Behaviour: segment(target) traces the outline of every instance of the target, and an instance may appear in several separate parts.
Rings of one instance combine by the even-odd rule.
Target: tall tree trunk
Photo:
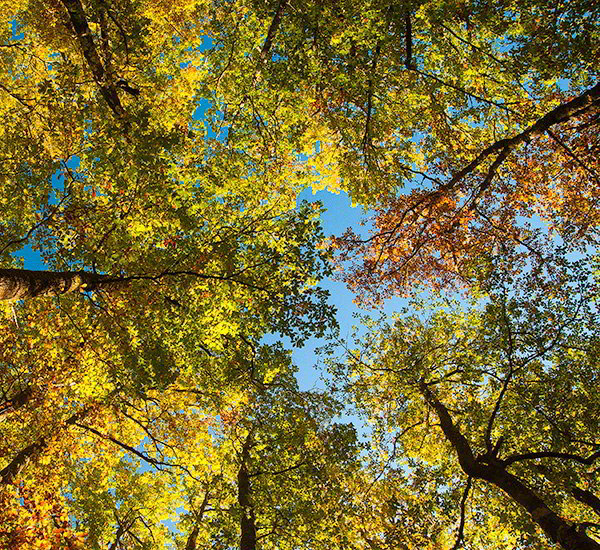
[[[202,520],[207,506],[210,498],[209,493],[209,484],[207,484],[206,489],[205,495],[199,511],[196,513],[194,513],[195,520],[195,524],[187,539],[186,543],[185,550],[197,550],[197,539],[200,532],[200,523]]]
[[[7,466],[0,471],[0,484],[12,484],[21,471],[23,470],[30,461],[38,457],[47,445],[47,439],[43,437],[37,441],[29,445],[20,451],[11,461]]]
[[[199,525],[195,525],[189,535],[186,542],[185,550],[196,550],[197,536],[198,538],[199,530]]]
[[[112,74],[108,74],[103,64],[92,37],[92,33],[89,27],[85,12],[80,0],[61,0],[68,13],[71,24],[76,35],[84,56],[96,82],[100,88],[100,92],[111,109],[119,119],[125,117],[125,111],[120,101]]]
[[[473,478],[482,479],[501,489],[528,512],[533,520],[544,532],[550,539],[566,550],[600,550],[600,545],[582,532],[577,531],[576,526],[571,524],[551,510],[543,500],[517,477],[507,471],[501,462],[492,458],[486,462],[476,459],[468,441],[454,423],[447,408],[443,405],[423,380],[420,384],[420,390],[426,401],[435,411],[439,418],[442,431],[457,453],[460,465],[465,474]]]
[[[0,484],[9,484],[13,483],[18,475],[27,465],[30,461],[34,460],[45,450],[48,445],[48,437],[40,437],[37,441],[29,445],[20,451],[11,461],[11,462],[0,471]],[[88,407],[74,414],[65,421],[64,427],[71,426],[83,418],[92,411],[92,407]]]
[[[241,531],[240,550],[256,550],[256,534],[255,515],[253,507],[251,503],[251,493],[250,478],[248,470],[248,466],[251,443],[251,433],[246,438],[242,452],[241,463],[238,473],[238,500],[241,510],[241,518],[240,523]]]
[[[271,23],[269,27],[265,41],[261,50],[260,57],[261,61],[264,61],[267,57],[269,53],[275,36],[280,25],[284,10],[287,6],[288,0],[280,0],[278,7]]]
[[[93,290],[100,288],[101,286],[115,283],[115,279],[105,275],[80,271],[54,272],[23,270],[25,269],[0,268],[0,301],[17,300],[46,296],[54,296],[69,293],[76,291]]]

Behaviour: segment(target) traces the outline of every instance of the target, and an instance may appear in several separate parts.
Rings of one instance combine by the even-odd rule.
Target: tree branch
[[[139,451],[133,447],[123,442],[122,442],[111,436],[103,434],[94,428],[93,427],[77,423],[73,423],[78,427],[94,434],[103,439],[110,441],[125,450],[137,456],[142,460],[160,470],[162,470],[162,467],[177,468],[184,472],[196,481],[200,481],[197,477],[193,475],[189,469],[181,464],[163,461],[150,457]]]
[[[269,53],[275,36],[280,25],[283,13],[287,5],[288,0],[280,0],[275,14],[272,20],[268,30],[266,38],[260,53],[260,60],[263,61],[265,60]]]
[[[558,452],[547,451],[518,454],[514,454],[506,458],[501,461],[505,467],[520,461],[537,459],[542,458],[555,458],[568,460],[572,460],[581,464],[588,465],[592,465],[596,459],[600,457],[600,449],[586,458],[575,454]]]
[[[36,442],[29,445],[20,451],[0,472],[0,484],[10,484],[14,483],[15,479],[31,460],[36,459],[47,447],[52,436],[41,437]],[[94,407],[89,406],[74,414],[65,421],[64,426],[76,425],[78,421],[86,416]]]
[[[482,467],[477,463],[469,442],[455,425],[447,409],[436,397],[425,382],[421,380],[418,387],[428,403],[435,411],[438,416],[442,430],[444,434],[456,451],[458,455],[458,459],[462,469],[470,477],[482,477]]]
[[[419,383],[419,388],[426,401],[437,413],[443,433],[453,447],[458,456],[459,463],[464,473],[476,479],[482,479],[501,489],[514,501],[527,510],[533,520],[551,540],[558,543],[566,550],[600,550],[600,544],[583,533],[578,532],[569,522],[552,511],[542,499],[516,476],[506,471],[504,462],[492,460],[487,463],[476,461],[468,441],[454,424],[448,410],[430,390],[423,379]]]
[[[32,398],[33,394],[33,388],[28,385],[23,389],[18,392],[10,398],[4,400],[4,402],[0,404],[0,416],[6,414],[12,410],[16,410],[26,404]]]
[[[596,515],[600,516],[600,499],[595,494],[590,491],[586,489],[582,489],[576,486],[572,488],[572,494],[575,499],[580,502],[592,508]]]
[[[464,537],[465,514],[466,512],[466,504],[468,496],[471,486],[472,482],[472,478],[469,476],[462,496],[460,505],[461,513],[459,526],[455,543],[451,550],[458,550],[462,544]]]
[[[580,115],[592,108],[596,108],[600,100],[600,82],[576,98],[553,109],[521,133],[513,137],[497,141],[482,151],[474,160],[453,176],[451,180],[439,191],[451,190],[456,184],[482,164],[490,155],[497,153],[503,161],[517,145],[529,141],[532,137],[540,135],[556,124],[567,121],[574,116]],[[492,181],[487,179],[494,174],[500,163],[490,169],[486,177],[487,185]]]
[[[119,279],[112,279],[108,276],[81,271],[51,272],[8,268],[0,268],[0,301],[18,300],[46,296],[55,296],[80,291],[94,290],[106,283],[116,283]]]

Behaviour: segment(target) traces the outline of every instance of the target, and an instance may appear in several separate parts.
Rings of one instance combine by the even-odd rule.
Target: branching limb
[[[51,437],[41,437],[35,442],[22,449],[0,472],[0,484],[10,484],[14,483],[16,478],[29,462],[38,458],[47,447]],[[89,406],[74,414],[65,421],[63,427],[75,425],[93,410],[93,406]]]
[[[303,461],[292,466],[276,471],[263,471],[259,470],[259,471],[247,474],[249,478],[250,478],[262,475],[269,475],[274,476],[289,472],[297,469],[309,463],[307,461]]]
[[[466,510],[466,504],[472,483],[472,479],[469,475],[461,500],[460,507],[461,513],[459,526],[455,543],[451,550],[458,550],[461,546],[464,540],[464,530]]]
[[[594,178],[596,182],[600,183],[600,175],[596,171],[589,167],[578,157],[576,153],[561,140],[558,136],[548,129],[546,132],[556,144],[560,147],[584,170]]]
[[[600,457],[600,449],[587,457],[584,457],[570,453],[557,452],[547,451],[527,453],[518,454],[514,454],[501,461],[504,466],[508,466],[517,462],[542,458],[554,458],[574,461],[584,465],[590,465],[594,464],[595,460]]]
[[[156,459],[145,454],[139,451],[133,447],[109,435],[103,434],[94,428],[90,426],[74,422],[74,425],[80,428],[90,432],[101,438],[109,441],[127,451],[138,457],[145,462],[153,466],[159,470],[161,470],[166,467],[171,468],[176,468],[180,469],[190,476],[193,480],[200,481],[186,467],[180,464]]]
[[[468,441],[456,426],[453,421],[448,410],[439,400],[429,388],[425,381],[421,380],[418,387],[428,403],[435,411],[440,421],[440,425],[444,434],[457,452],[460,465],[465,473],[470,477],[482,477],[481,467],[476,461],[474,454]]]
[[[13,239],[7,242],[0,250],[0,255],[11,247],[17,245],[24,245],[35,232],[50,221],[60,209],[67,198],[65,195],[54,207],[52,207],[50,212],[46,215],[37,223],[32,226],[22,237]]]
[[[497,141],[486,148],[470,163],[454,175],[451,180],[439,190],[444,191],[452,189],[465,177],[470,174],[484,162],[487,158],[496,153],[500,156],[496,160],[502,158],[502,162],[515,147],[529,140],[533,137],[540,135],[556,124],[567,121],[574,116],[578,116],[592,109],[598,108],[600,104],[600,83],[574,99],[553,109],[528,128],[515,136]],[[500,163],[490,169],[486,177],[487,187],[491,181],[487,179],[493,176]]]
[[[15,93],[1,83],[0,84],[0,89],[2,90],[19,102],[19,103],[25,107],[30,111],[33,109],[33,106],[28,103],[28,101],[33,101],[32,99],[24,98],[18,94]]]

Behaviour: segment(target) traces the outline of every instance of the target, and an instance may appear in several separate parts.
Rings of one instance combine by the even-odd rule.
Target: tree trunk
[[[88,65],[92,72],[94,79],[100,88],[100,92],[111,109],[118,118],[123,118],[126,113],[120,101],[115,84],[111,75],[107,73],[94,43],[83,6],[79,0],[61,0],[68,13],[72,27],[76,34],[78,41]]]
[[[197,550],[197,539],[200,532],[200,523],[202,520],[207,506],[209,501],[209,484],[207,484],[205,495],[199,511],[194,514],[195,520],[195,524],[187,539],[186,543],[185,550]]]
[[[46,448],[48,444],[48,437],[40,437],[36,442],[29,445],[20,451],[11,461],[11,462],[0,471],[0,484],[11,484],[31,460],[35,460]],[[71,426],[91,412],[92,407],[88,407],[79,412],[74,414],[66,420],[64,426]]]
[[[197,539],[199,532],[199,527],[197,524],[192,530],[190,533],[186,542],[185,550],[196,550],[196,545]]]
[[[42,451],[46,448],[47,444],[46,439],[42,437],[36,442],[26,447],[19,452],[7,466],[0,471],[0,484],[12,484],[19,474],[31,460],[37,458]]]
[[[0,269],[0,301],[18,300],[46,296],[54,296],[69,293],[76,291],[94,290],[110,283],[114,284],[115,280],[106,275],[79,271],[55,272],[35,271],[20,269]]]
[[[439,418],[442,431],[457,453],[460,465],[465,474],[473,478],[482,479],[501,489],[517,503],[526,509],[535,523],[539,526],[550,539],[566,550],[600,550],[600,545],[582,532],[577,531],[576,527],[549,509],[545,502],[532,490],[523,483],[519,478],[508,472],[500,462],[491,458],[486,462],[476,459],[468,441],[453,422],[448,410],[438,399],[423,380],[420,384],[420,390],[426,401],[435,411]]]
[[[576,525],[572,525],[567,521],[548,508],[544,501],[539,497],[519,479],[499,466],[492,465],[487,467],[487,475],[482,478],[502,489],[516,502],[526,509],[534,521],[539,525],[549,538],[567,550],[600,550],[600,545],[584,533],[577,531]]]
[[[596,514],[596,515],[600,516],[600,499],[594,494],[591,491],[582,489],[578,487],[575,487],[572,489],[572,493],[575,499],[584,504],[592,508]]]
[[[242,460],[238,474],[238,500],[241,510],[241,518],[240,522],[241,532],[240,550],[256,550],[256,535],[255,514],[250,500],[251,493],[250,478],[247,466],[249,459],[249,455],[251,440],[251,433],[246,438],[242,453]]]

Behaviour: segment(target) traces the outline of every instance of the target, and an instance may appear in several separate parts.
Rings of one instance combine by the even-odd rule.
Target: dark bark
[[[476,459],[468,441],[454,423],[447,409],[429,388],[423,380],[419,387],[426,401],[435,411],[439,418],[442,431],[457,453],[460,466],[465,474],[475,479],[483,479],[501,489],[528,512],[533,520],[551,540],[558,544],[566,550],[600,550],[600,545],[583,533],[577,531],[576,527],[552,511],[540,497],[516,476],[506,471],[501,462],[491,457]]]
[[[600,450],[593,453],[589,457],[584,457],[570,453],[554,452],[549,451],[545,452],[536,452],[511,455],[502,461],[504,466],[507,466],[520,461],[542,458],[556,458],[566,460],[571,460],[586,465],[593,465],[596,460],[600,457]]]
[[[23,470],[30,461],[36,459],[47,446],[47,442],[45,438],[41,437],[37,442],[31,444],[20,451],[11,461],[7,466],[0,471],[0,484],[12,484],[21,471]]]
[[[203,500],[203,501],[198,512],[193,514],[196,522],[194,526],[187,539],[186,543],[185,550],[196,550],[197,546],[197,538],[199,534],[200,529],[199,524],[203,517],[210,498],[209,494],[208,485]]]
[[[600,499],[594,494],[591,491],[582,489],[578,487],[574,487],[572,490],[572,493],[575,499],[584,504],[592,508],[596,514],[596,515],[600,516]]]
[[[461,499],[460,508],[460,517],[459,526],[455,542],[451,550],[459,550],[464,541],[464,529],[466,517],[466,505],[472,483],[472,479],[470,476],[467,480],[467,483]]]
[[[480,186],[479,195],[485,191],[489,186],[498,167],[518,145],[528,142],[532,137],[539,136],[558,123],[564,122],[575,116],[579,116],[591,109],[600,107],[600,82],[574,99],[553,109],[521,133],[513,137],[500,140],[494,143],[481,152],[474,160],[453,176],[451,180],[439,190],[442,191],[451,189],[466,176],[471,173],[491,155],[498,154],[498,156],[490,168],[484,180]]]
[[[206,280],[226,281],[257,290],[268,292],[268,288],[238,278],[245,269],[238,272],[222,275],[214,275],[185,270],[177,271],[164,271],[157,275],[149,275],[113,276],[82,271],[60,272],[33,271],[20,269],[6,268],[0,268],[0,301],[16,300],[47,296],[54,296],[78,291],[111,290],[122,287],[133,281],[152,281],[156,282],[166,278],[179,277],[193,277]]]
[[[256,542],[257,538],[256,534],[255,515],[251,500],[251,493],[250,476],[248,470],[248,466],[251,443],[251,433],[246,438],[242,452],[240,468],[238,472],[238,500],[241,510],[241,516],[240,523],[241,531],[240,550],[256,550]]]
[[[0,269],[0,301],[18,300],[46,296],[54,296],[79,291],[96,290],[104,285],[114,284],[116,280],[104,275],[81,271],[71,272],[56,272],[34,271],[19,269]]]
[[[14,483],[15,479],[30,461],[37,459],[42,452],[48,447],[48,437],[40,437],[37,441],[29,445],[20,451],[11,461],[11,462],[0,471],[0,484],[9,484]],[[93,408],[88,407],[68,418],[63,426],[67,427],[73,425],[78,421],[85,417]]]
[[[99,55],[91,33],[83,7],[80,0],[60,0],[68,13],[70,21],[86,61],[93,75],[94,79],[99,86],[101,94],[118,119],[125,117],[125,111],[121,103],[117,92],[117,88],[112,81],[112,76],[108,74]]]
[[[197,524],[192,530],[189,535],[186,542],[185,550],[196,550],[196,543],[199,532],[199,527]]]
[[[280,25],[283,13],[287,5],[287,0],[280,0],[278,7],[271,23],[269,27],[265,41],[261,50],[260,57],[261,61],[265,60],[269,53],[275,36]]]
[[[117,531],[115,535],[115,539],[109,547],[108,550],[116,550],[118,546],[120,543],[121,539],[125,532],[125,528],[123,524],[119,523],[119,525]]]
[[[117,81],[116,86],[117,86],[124,91],[135,97],[139,97],[140,93],[139,89],[131,87],[126,80],[120,79],[122,80]]]

